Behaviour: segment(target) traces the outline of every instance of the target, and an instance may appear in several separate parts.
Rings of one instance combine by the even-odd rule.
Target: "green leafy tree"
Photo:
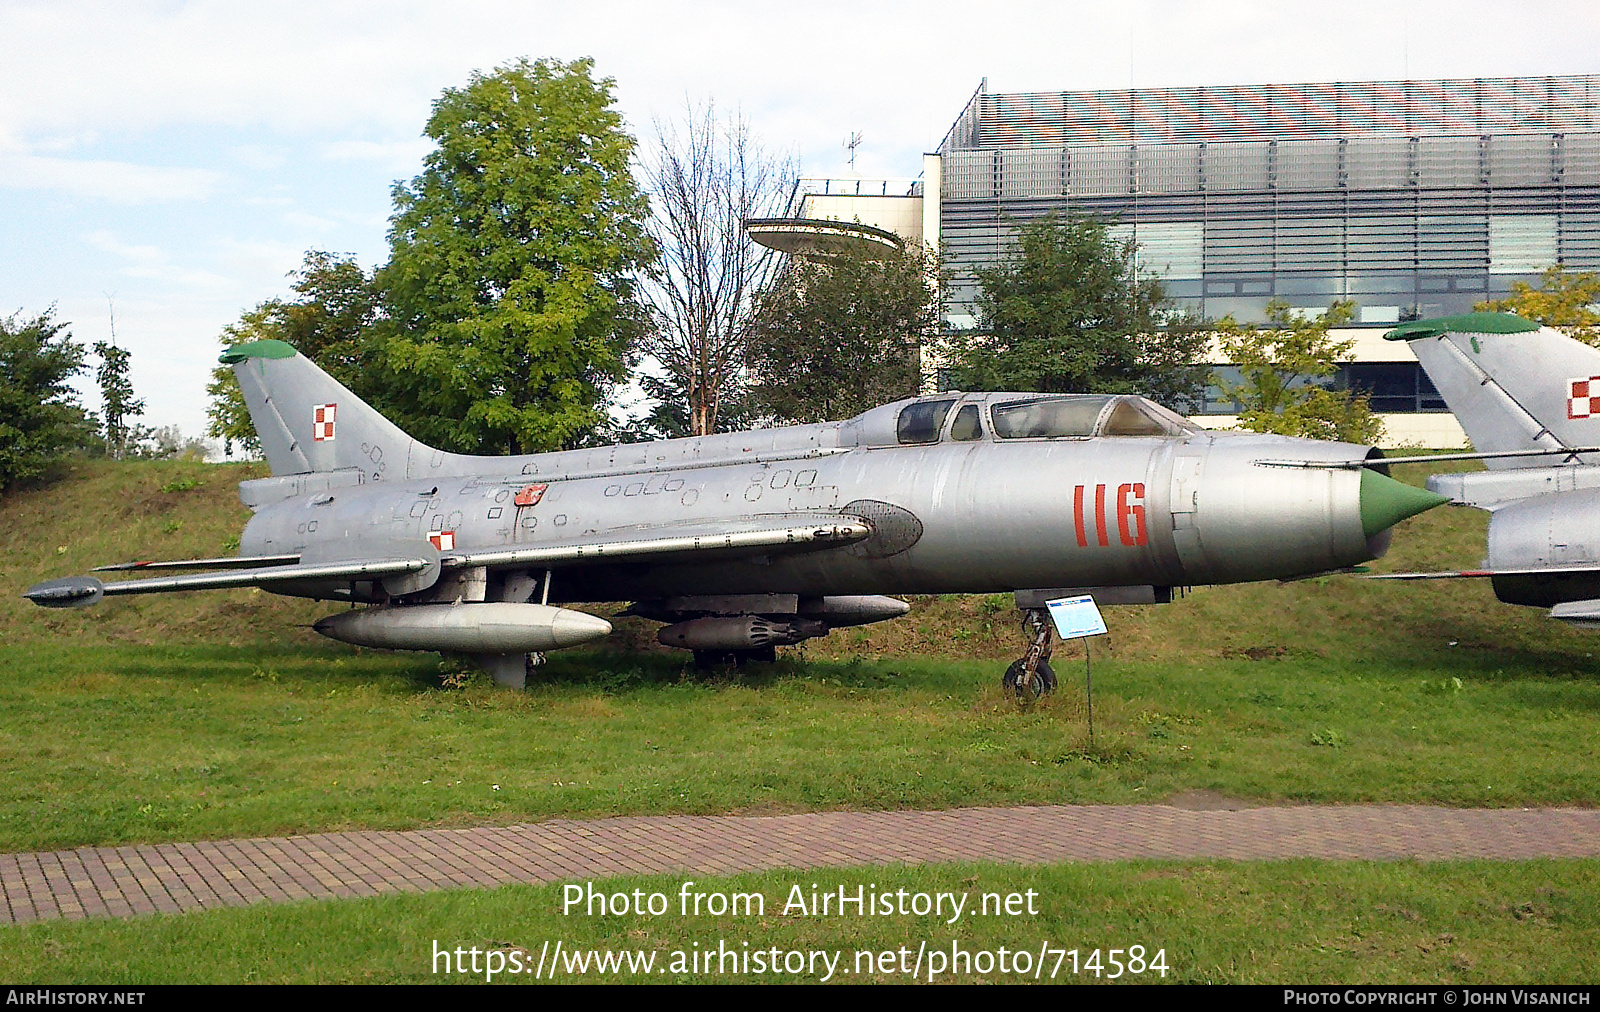
[[[1175,310],[1158,278],[1139,271],[1136,243],[1111,237],[1106,222],[1092,217],[1050,215],[1018,226],[1015,252],[993,268],[978,271],[977,326],[948,339],[946,355],[958,389],[1069,392],[1140,393],[1179,408],[1200,400],[1208,370],[1202,363],[1208,340],[1198,321]]]
[[[208,457],[208,447],[203,439],[185,436],[175,424],[151,429],[139,427],[137,442],[129,448],[128,456],[140,459],[175,460],[202,462]]]
[[[137,426],[130,426],[130,419],[143,414],[144,400],[133,397],[134,391],[129,375],[131,354],[129,350],[104,341],[94,344],[94,351],[101,361],[96,370],[96,380],[102,392],[102,411],[107,455],[113,459],[123,459],[142,434]]]
[[[1357,443],[1373,443],[1382,437],[1382,422],[1371,411],[1367,396],[1333,388],[1322,381],[1336,373],[1339,362],[1350,359],[1355,340],[1333,338],[1330,330],[1352,321],[1356,303],[1348,300],[1336,300],[1323,315],[1315,316],[1294,309],[1282,300],[1274,300],[1266,306],[1267,326],[1240,325],[1230,315],[1213,325],[1223,357],[1240,369],[1242,381],[1236,384],[1217,380],[1225,395],[1241,404],[1240,425],[1253,431]]]
[[[94,423],[79,405],[68,381],[83,368],[86,350],[72,340],[66,324],[52,321],[53,309],[30,319],[22,319],[20,313],[0,319],[0,491],[45,475],[53,461],[71,449],[82,447],[94,439]]]
[[[657,374],[641,370],[634,378],[648,400],[649,411],[625,427],[606,430],[601,434],[614,442],[630,442],[698,435],[690,409],[691,398],[685,377],[668,372]],[[729,378],[716,397],[715,428],[724,431],[745,429],[759,424],[760,419],[754,412],[746,375],[729,373]]]
[[[1507,298],[1477,303],[1475,310],[1511,312],[1531,321],[1562,330],[1567,335],[1590,345],[1600,347],[1600,313],[1593,308],[1600,300],[1600,275],[1590,271],[1569,272],[1559,264],[1545,270],[1538,289],[1520,281],[1513,283],[1511,293]]]
[[[643,225],[648,206],[629,172],[634,143],[612,103],[612,79],[593,79],[591,60],[521,62],[474,76],[466,87],[444,91],[424,131],[437,145],[420,176],[395,188],[390,261],[378,276],[393,326],[380,338],[380,359],[388,370],[386,407],[396,422],[432,444],[462,452],[533,452],[575,445],[607,421],[603,404],[611,387],[625,377],[641,326],[634,279],[651,256]]]
[[[794,261],[760,300],[747,352],[753,402],[760,412],[788,422],[815,422],[849,417],[871,407],[917,393],[921,383],[921,349],[940,319],[933,259],[925,250],[876,252],[856,250],[822,258]]]
[[[382,366],[378,342],[383,316],[381,299],[372,277],[351,256],[309,251],[301,267],[291,275],[297,299],[264,301],[224,328],[219,340],[226,347],[257,340],[276,339],[289,343],[353,391],[381,409],[387,407],[386,384],[389,378]],[[209,397],[207,435],[223,439],[229,455],[236,443],[252,453],[259,450],[256,434],[231,367],[217,366],[207,387]]]

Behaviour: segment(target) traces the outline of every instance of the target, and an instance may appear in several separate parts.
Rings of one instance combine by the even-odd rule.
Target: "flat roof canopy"
[[[883,257],[902,248],[901,238],[889,231],[857,223],[823,219],[795,218],[763,218],[746,220],[745,226],[752,239],[763,246],[796,256],[823,257],[854,250],[869,256]]]

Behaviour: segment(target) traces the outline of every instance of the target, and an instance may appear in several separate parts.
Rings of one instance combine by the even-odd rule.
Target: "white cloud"
[[[234,145],[228,152],[234,161],[248,169],[267,172],[281,168],[287,162],[289,154],[286,148],[280,145],[258,144]]]
[[[85,242],[93,248],[112,254],[125,262],[118,272],[122,276],[171,284],[186,288],[221,289],[232,287],[235,283],[234,279],[215,272],[173,264],[166,253],[156,245],[124,243],[113,231],[99,230],[85,236]]]
[[[287,211],[281,217],[282,221],[293,228],[298,233],[310,233],[316,235],[326,234],[338,227],[338,223],[330,218],[299,211]]]
[[[424,137],[408,140],[377,141],[363,140],[343,140],[324,143],[319,148],[319,156],[330,161],[358,161],[371,162],[390,171],[414,173],[420,171],[423,158],[433,149],[433,143]]]
[[[120,203],[141,203],[181,200],[204,200],[215,192],[224,177],[213,171],[199,168],[154,166],[115,160],[76,159],[15,153],[0,153],[0,186],[15,188],[53,190],[76,196],[95,198]]]
[[[1077,0],[876,2],[817,0],[801,5],[706,0],[673,4],[642,0],[467,0],[439,3],[285,0],[269,5],[210,0],[6,0],[0,3],[0,187],[98,199],[91,209],[22,192],[5,243],[27,257],[28,270],[0,273],[0,305],[77,305],[103,319],[99,290],[121,288],[118,322],[141,344],[134,368],[155,420],[195,427],[218,328],[261,299],[283,295],[306,249],[325,244],[381,259],[389,183],[417,172],[430,143],[419,134],[440,91],[518,57],[595,58],[597,74],[614,78],[619,106],[646,148],[656,119],[678,119],[687,98],[742,110],[764,147],[799,155],[801,171],[818,176],[843,171],[845,135],[862,131],[859,174],[914,177],[982,77],[994,92],[1383,78],[1567,74],[1599,72],[1600,9],[1561,0],[1523,0],[1514,10],[1486,0],[1357,0],[1290,5],[1262,0],[1132,0],[1119,6]]]
[[[285,287],[283,280],[302,263],[305,251],[303,247],[286,242],[275,240],[224,238],[215,242],[216,258],[220,266],[228,267],[230,276],[237,278],[263,279],[270,277],[276,279],[273,290]]]

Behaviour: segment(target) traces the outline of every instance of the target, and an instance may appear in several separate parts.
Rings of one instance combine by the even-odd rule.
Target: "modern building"
[[[1403,342],[1383,342],[1382,332],[1405,320],[1463,312],[1558,263],[1576,270],[1600,269],[1600,75],[1538,78],[1334,83],[1002,94],[978,88],[934,154],[925,155],[921,180],[804,180],[790,212],[798,216],[862,222],[943,248],[952,279],[947,297],[949,326],[972,326],[977,270],[1002,258],[1017,221],[1066,210],[1106,215],[1138,243],[1148,268],[1163,275],[1174,300],[1206,317],[1261,322],[1267,302],[1278,298],[1306,313],[1323,312],[1334,299],[1354,300],[1356,352],[1338,382],[1369,392],[1395,443],[1454,446],[1465,439]],[[1214,391],[1203,412],[1224,425],[1235,408]]]

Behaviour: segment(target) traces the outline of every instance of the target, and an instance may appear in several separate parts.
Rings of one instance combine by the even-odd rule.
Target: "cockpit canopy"
[[[903,445],[931,444],[942,441],[963,442],[992,438],[1004,440],[1037,439],[1083,439],[1095,437],[1184,437],[1201,431],[1184,418],[1144,398],[1132,395],[1069,395],[990,393],[970,395],[939,395],[874,410],[861,417],[863,433],[872,445],[886,445],[891,440],[871,437],[889,417],[873,418],[881,412],[894,412],[893,442]]]

